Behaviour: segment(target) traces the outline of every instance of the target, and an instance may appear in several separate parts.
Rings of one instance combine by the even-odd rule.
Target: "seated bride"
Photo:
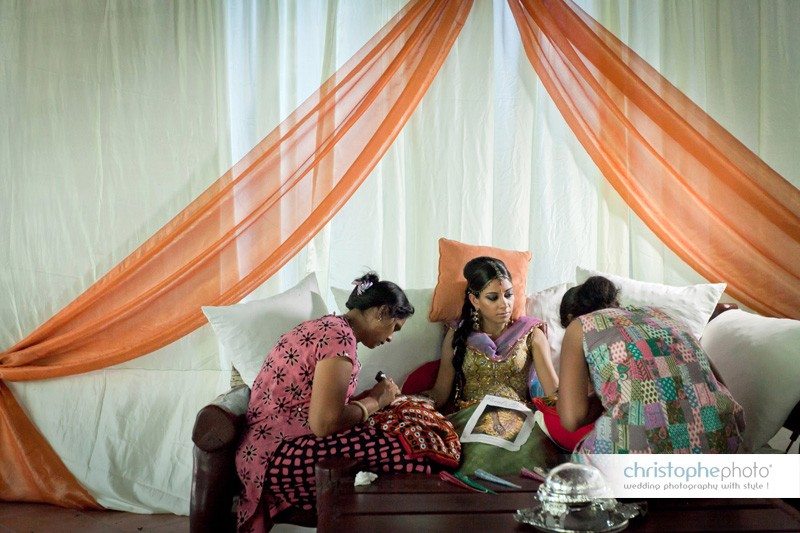
[[[550,355],[544,324],[541,320],[527,316],[511,319],[515,296],[509,271],[501,260],[484,256],[470,260],[464,267],[463,273],[467,283],[460,320],[450,326],[445,336],[438,373],[434,386],[423,394],[431,398],[438,409],[456,409],[449,417],[461,437],[463,460],[459,472],[469,475],[479,468],[495,474],[517,474],[522,467],[551,467],[565,460],[562,452],[533,421],[530,405],[533,398],[554,395],[558,386],[558,379]]]

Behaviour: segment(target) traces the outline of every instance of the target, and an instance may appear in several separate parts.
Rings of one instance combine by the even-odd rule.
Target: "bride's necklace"
[[[508,328],[510,326],[511,322],[506,322],[502,327],[497,333],[490,333],[486,332],[486,334],[491,338],[489,339],[495,340],[505,332]]]

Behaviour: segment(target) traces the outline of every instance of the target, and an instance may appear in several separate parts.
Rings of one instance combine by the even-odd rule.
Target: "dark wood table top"
[[[328,463],[317,466],[317,492],[318,532],[401,532],[426,533],[430,531],[463,533],[473,531],[536,531],[533,527],[516,521],[514,514],[517,509],[530,507],[540,482],[516,476],[505,476],[509,480],[521,485],[522,489],[506,488],[484,483],[499,493],[494,495],[465,490],[440,480],[437,476],[425,476],[418,474],[383,474],[369,486],[353,487],[354,471],[344,463]],[[800,512],[779,499],[654,499],[648,501],[648,515],[632,519],[626,531],[635,532],[765,531],[800,532]]]

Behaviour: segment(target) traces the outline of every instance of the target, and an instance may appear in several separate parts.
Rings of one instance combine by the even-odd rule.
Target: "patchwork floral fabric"
[[[741,441],[740,433],[744,427],[742,407],[734,401],[728,390],[714,377],[707,357],[697,341],[682,323],[671,318],[659,309],[631,307],[601,310],[580,317],[584,336],[584,349],[592,383],[605,409],[592,431],[580,445],[578,451],[585,453],[735,453]]]

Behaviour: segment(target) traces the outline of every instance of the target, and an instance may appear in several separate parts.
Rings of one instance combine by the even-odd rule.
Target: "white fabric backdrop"
[[[148,3],[115,1],[80,2],[0,0],[0,271],[0,345],[7,348],[62,307],[174,215],[303,100],[401,7],[402,0]],[[479,0],[435,82],[393,147],[357,193],[319,236],[251,298],[288,288],[310,271],[316,271],[322,288],[348,285],[351,279],[369,267],[409,288],[432,287],[436,281],[438,237],[533,251],[534,258],[528,280],[531,291],[572,279],[577,264],[646,280],[678,284],[703,280],[652,235],[603,179],[559,115],[525,57],[514,21],[504,0]],[[214,338],[207,326],[168,347],[123,365],[81,376],[10,385],[17,398],[69,468],[103,505],[122,510],[187,513],[191,463],[191,427],[197,410],[224,387],[229,374],[219,366]],[[789,0],[686,2],[682,0],[582,1],[582,5],[796,186],[800,186],[797,148],[800,144],[800,31],[800,2]]]

